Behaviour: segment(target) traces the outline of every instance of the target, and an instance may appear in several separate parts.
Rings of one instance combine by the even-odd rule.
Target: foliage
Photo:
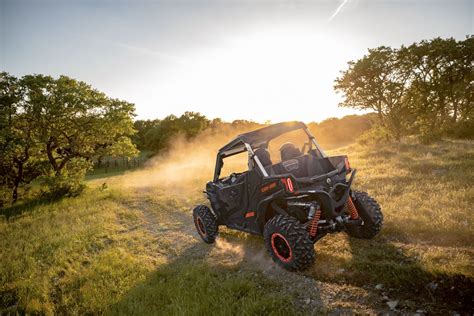
[[[210,121],[204,116],[196,112],[185,112],[184,114],[178,117],[174,115],[170,115],[161,120],[157,120],[135,121],[135,127],[137,130],[137,136],[135,139],[135,143],[140,149],[144,149],[156,152],[167,148],[170,142],[175,136],[182,135],[188,139],[192,138],[202,131],[209,127]]]
[[[56,199],[65,196],[77,196],[84,190],[85,186],[83,181],[87,171],[91,169],[91,161],[87,160],[84,158],[79,157],[77,158],[72,158],[66,165],[60,174],[52,173],[40,176],[38,180],[42,187],[47,189],[41,191],[42,198]]]
[[[359,136],[356,140],[359,145],[370,146],[382,145],[386,143],[390,140],[390,136],[385,128],[379,124],[375,124],[369,129],[368,129]]]
[[[324,148],[333,148],[338,147],[352,143],[361,135],[371,128],[376,120],[376,115],[373,113],[369,113],[364,115],[350,115],[339,118],[330,118],[318,123],[313,122],[308,124],[308,126],[312,133],[316,138],[319,144]]]
[[[135,144],[137,148],[141,150],[146,149],[147,141],[147,140],[146,136],[148,132],[160,124],[160,120],[159,119],[156,119],[152,120],[138,120],[134,121],[134,127],[136,131],[132,138],[133,143]]]
[[[19,186],[27,184],[41,176],[43,183],[48,185],[54,193],[67,192],[73,193],[80,188],[79,184],[92,159],[106,154],[133,156],[139,153],[128,137],[134,133],[132,118],[134,110],[133,104],[108,97],[85,83],[63,76],[57,79],[42,75],[27,75],[18,80],[3,71],[0,75],[1,88],[0,97],[2,101],[0,143],[2,150],[0,162],[4,177],[1,183],[2,187],[10,188],[12,192],[11,197],[13,201],[17,200]]]
[[[339,106],[361,109],[369,109],[377,112],[380,124],[390,133],[391,137],[399,141],[402,135],[418,134],[425,143],[437,139],[452,129],[464,129],[473,120],[474,78],[474,37],[471,36],[462,41],[438,38],[428,41],[424,41],[396,49],[383,46],[375,49],[369,49],[368,54],[356,61],[349,62],[346,70],[341,72],[341,76],[335,80],[334,90],[344,93],[344,99]],[[466,135],[462,132],[455,135]]]

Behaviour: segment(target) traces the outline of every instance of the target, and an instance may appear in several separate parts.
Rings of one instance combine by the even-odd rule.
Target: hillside
[[[204,201],[201,190],[212,173],[215,145],[202,140],[189,152],[176,150],[150,164],[147,168],[113,177],[91,180],[88,189],[81,196],[53,202],[39,202],[21,205],[4,210],[0,225],[0,312],[9,312],[140,314],[160,313],[167,314],[205,314],[219,312],[223,314],[280,314],[334,312],[378,313],[391,311],[389,305],[396,311],[426,313],[473,312],[474,278],[473,214],[471,208],[474,203],[474,142],[445,140],[432,145],[421,145],[413,143],[391,144],[376,148],[352,145],[329,152],[348,154],[353,167],[358,169],[355,187],[367,191],[379,201],[386,217],[382,233],[373,241],[354,240],[342,233],[328,236],[316,244],[316,264],[303,273],[291,273],[278,268],[266,253],[261,238],[222,228],[216,244],[208,245],[200,241],[190,217],[193,205]]]

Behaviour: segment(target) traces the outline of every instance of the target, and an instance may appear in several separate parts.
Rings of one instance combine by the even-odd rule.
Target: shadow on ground
[[[381,302],[385,304],[384,308],[388,306],[387,302],[393,302],[398,301],[395,309],[404,312],[413,312],[420,310],[430,313],[446,313],[450,312],[467,313],[472,313],[474,309],[473,301],[474,293],[474,281],[463,275],[449,275],[438,271],[432,272],[425,269],[417,258],[410,256],[402,249],[397,247],[387,240],[383,235],[373,240],[359,240],[352,238],[348,239],[352,254],[352,258],[348,264],[349,276],[342,281],[359,286],[371,286],[381,297]]]
[[[44,205],[53,204],[51,203],[57,202],[63,199],[65,197],[39,197],[41,198],[31,199],[25,200],[13,205],[2,208],[0,208],[0,216],[4,216],[8,220],[15,218],[36,209],[36,207]]]
[[[261,315],[266,314],[285,315],[297,313],[292,297],[286,293],[279,283],[265,277],[259,269],[249,269],[246,263],[255,261],[255,253],[251,251],[240,252],[244,247],[239,247],[237,251],[230,251],[229,257],[223,259],[223,264],[218,261],[219,256],[223,256],[218,242],[210,245],[197,241],[189,246],[177,257],[160,266],[148,275],[145,280],[135,286],[122,297],[121,301],[111,307],[107,312],[111,314],[134,314],[138,315],[149,314],[191,314],[195,315],[220,314],[256,314]],[[231,247],[235,242],[232,238],[220,236],[221,242],[227,243],[225,247]],[[228,264],[232,259],[236,260],[235,264]]]

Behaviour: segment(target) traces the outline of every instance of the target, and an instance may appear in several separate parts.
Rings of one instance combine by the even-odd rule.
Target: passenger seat
[[[288,160],[293,159],[302,155],[301,151],[292,143],[288,142],[288,143],[283,144],[280,148],[281,161],[285,161]]]

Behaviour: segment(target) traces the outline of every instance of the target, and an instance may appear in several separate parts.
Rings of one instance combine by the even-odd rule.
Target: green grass
[[[97,178],[89,181],[89,187],[81,196],[52,202],[40,201],[2,210],[0,224],[0,312],[79,314],[89,313],[122,314],[245,314],[284,314],[349,311],[363,313],[388,311],[383,296],[399,301],[397,309],[402,312],[414,312],[420,308],[430,313],[472,312],[474,268],[473,225],[474,217],[470,207],[474,201],[474,143],[467,141],[444,141],[431,145],[421,145],[409,142],[375,148],[353,145],[330,152],[348,154],[352,166],[358,169],[355,187],[367,191],[380,202],[386,219],[382,233],[373,240],[354,240],[343,234],[328,235],[316,244],[317,260],[314,266],[302,273],[287,273],[275,268],[266,254],[260,237],[223,229],[216,244],[208,245],[197,239],[190,215],[191,206],[204,200],[199,193],[208,176],[204,171],[170,190],[152,179],[160,170],[141,170],[107,178]],[[311,295],[312,287],[319,291],[314,299],[321,302],[316,306],[304,303],[305,298]],[[309,288],[298,289],[298,284],[315,281]],[[383,284],[383,289],[374,289],[377,284]]]
[[[292,308],[290,297],[283,296],[276,291],[280,285],[269,281],[264,276],[256,276],[248,272],[240,273],[224,268],[210,269],[207,265],[196,262],[173,262],[154,272],[143,282],[139,284],[130,291],[124,299],[110,309],[110,314],[137,315],[155,314],[170,315],[181,315],[188,314],[207,315],[212,314],[229,315],[233,314],[252,315],[264,315],[268,314],[285,315],[296,311]],[[267,291],[261,291],[264,287]]]
[[[248,314],[284,313],[292,310],[291,300],[284,295],[271,291],[263,295],[259,294],[262,282],[270,287],[271,281],[256,278],[250,273],[239,273],[233,268],[213,268],[203,263],[200,257],[191,261],[179,261],[180,256],[166,258],[170,253],[183,254],[177,250],[188,245],[184,243],[174,246],[168,236],[150,232],[144,225],[146,221],[142,212],[136,208],[134,196],[121,191],[94,187],[88,189],[80,198],[68,198],[49,204],[40,204],[20,216],[1,221],[0,227],[0,250],[1,310],[34,313],[92,313],[103,312],[115,314],[119,311],[126,314],[146,314],[155,313],[176,314],[187,310],[208,315],[224,303],[222,313],[241,311]],[[157,226],[165,230],[173,227],[173,222]],[[175,206],[169,200],[166,207]],[[159,207],[161,197],[155,201]],[[206,245],[196,244],[201,248]]]

